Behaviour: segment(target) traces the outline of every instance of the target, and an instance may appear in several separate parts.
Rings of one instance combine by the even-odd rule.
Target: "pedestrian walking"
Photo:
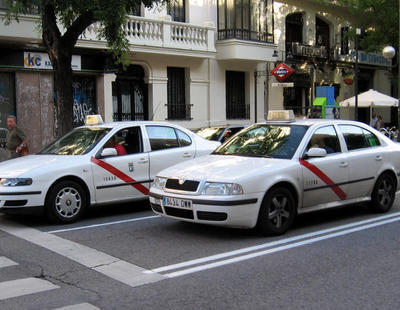
[[[383,129],[381,128],[385,128],[384,122],[381,115],[378,115],[377,118],[376,127],[374,127],[378,130]]]
[[[16,117],[10,114],[7,118],[7,122],[8,132],[6,140],[7,145],[10,155],[10,159],[16,158],[22,156],[27,155],[27,137],[23,130],[18,127],[16,121]]]

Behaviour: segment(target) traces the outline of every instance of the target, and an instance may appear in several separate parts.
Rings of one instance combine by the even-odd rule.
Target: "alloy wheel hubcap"
[[[393,187],[391,183],[386,180],[384,180],[379,187],[378,192],[378,200],[381,205],[385,207],[389,205],[391,203],[392,199],[392,193]]]
[[[289,207],[289,202],[286,196],[275,196],[272,200],[271,206],[268,215],[268,217],[271,223],[277,228],[281,228],[287,222],[290,217],[290,212],[288,211]]]
[[[61,216],[65,218],[70,218],[74,216],[78,213],[81,208],[82,203],[80,194],[75,188],[67,187],[60,190],[56,196],[55,205],[57,213]]]

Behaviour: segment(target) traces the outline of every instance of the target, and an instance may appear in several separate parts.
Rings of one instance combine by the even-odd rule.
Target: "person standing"
[[[378,118],[375,112],[372,112],[372,118],[371,116],[370,126],[376,129],[378,129],[380,128],[377,128]]]
[[[21,156],[22,152],[27,148],[27,137],[23,130],[17,127],[16,118],[15,116],[11,115],[10,114],[7,118],[7,126],[9,131],[8,132],[6,140],[8,151],[9,149],[10,155],[10,159],[16,158]]]

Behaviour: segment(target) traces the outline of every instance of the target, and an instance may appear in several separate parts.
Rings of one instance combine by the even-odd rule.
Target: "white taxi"
[[[149,186],[157,172],[169,166],[197,157],[209,154],[218,147],[221,143],[206,140],[181,126],[165,122],[143,121],[104,123],[96,116],[88,119],[95,119],[94,124],[77,128],[45,147],[37,154],[10,160],[0,163],[0,210],[45,206],[47,214],[53,221],[66,223],[76,221],[89,205],[117,203],[148,198]]]
[[[400,144],[395,143],[367,125],[355,121],[313,119],[295,120],[292,113],[286,112],[271,113],[271,115],[285,116],[286,121],[269,121],[252,125],[218,148],[210,155],[168,168],[158,173],[150,189],[150,202],[154,212],[165,217],[198,223],[247,228],[258,227],[263,234],[283,234],[291,225],[296,215],[300,213],[367,201],[373,209],[379,212],[386,212],[392,207],[396,193],[399,189],[400,157]]]

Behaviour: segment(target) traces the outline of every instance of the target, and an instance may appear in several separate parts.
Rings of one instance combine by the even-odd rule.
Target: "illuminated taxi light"
[[[101,115],[87,115],[85,121],[85,125],[98,125],[103,123],[103,121]]]
[[[268,111],[267,121],[295,121],[295,118],[293,110],[271,110],[273,111]]]

